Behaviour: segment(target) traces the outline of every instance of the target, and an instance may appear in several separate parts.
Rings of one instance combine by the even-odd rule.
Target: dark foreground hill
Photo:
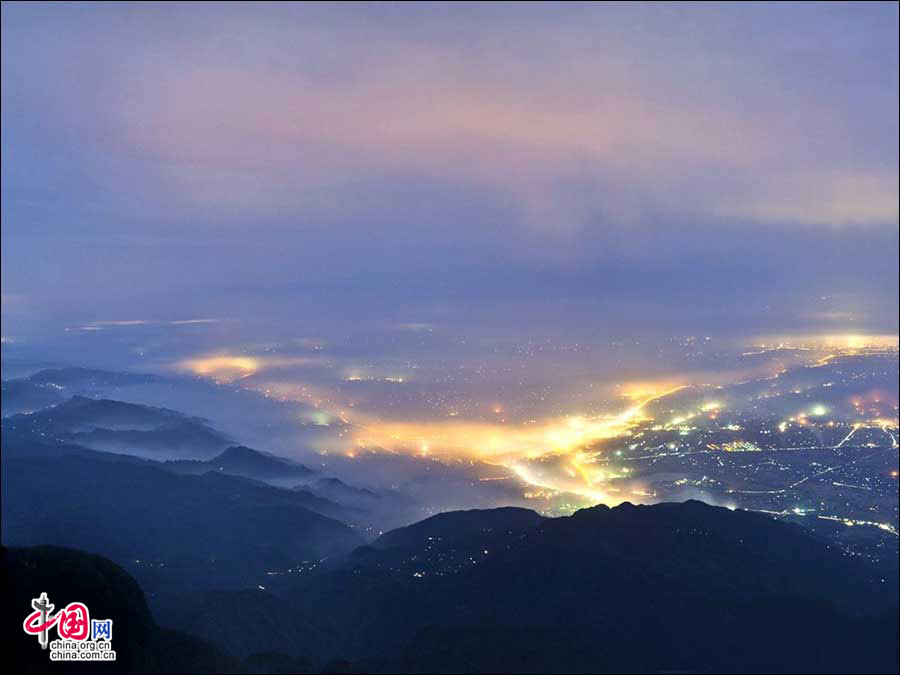
[[[7,551],[4,569],[8,608],[23,606],[22,612],[7,611],[8,635],[14,636],[16,672],[29,669],[39,649],[20,629],[31,598],[44,590],[55,601],[83,600],[97,616],[116,619],[116,647],[127,660],[123,672],[233,669],[292,672],[309,667],[360,672],[898,672],[897,578],[882,578],[875,568],[841,555],[798,528],[760,515],[689,503],[648,506],[595,507],[565,518],[547,519],[519,508],[448,513],[388,534],[335,564],[295,570],[296,574],[273,577],[270,588],[184,594],[179,612],[159,619],[199,638],[156,628],[137,583],[115,565],[92,556],[46,548]]]
[[[373,546],[359,549],[340,566],[294,578],[264,594],[220,595],[185,623],[201,636],[242,652],[282,650],[320,663],[343,658],[345,668],[376,672],[897,672],[897,578],[883,578],[875,568],[843,556],[798,528],[761,515],[689,503],[592,508],[566,518],[548,519],[516,510],[449,513],[387,535]],[[240,615],[263,616],[275,606],[283,610],[276,642],[257,625],[242,627]],[[309,641],[310,621],[323,636],[338,636]],[[221,616],[232,616],[235,622],[223,628]]]
[[[4,660],[10,673],[48,673],[75,668],[93,672],[137,673],[142,672],[239,672],[242,665],[207,642],[180,632],[159,627],[152,618],[140,587],[123,569],[106,559],[73,550],[53,547],[0,549],[4,581]],[[27,635],[22,629],[22,622],[31,612],[31,600],[45,592],[57,610],[72,602],[80,602],[86,605],[92,618],[113,620],[112,648],[116,651],[116,661],[112,663],[93,662],[76,666],[51,662],[47,651],[41,649],[35,636]],[[51,629],[50,640],[58,637]]]
[[[52,544],[82,549],[109,557],[133,573],[148,593],[155,597],[191,590],[253,587],[266,583],[268,571],[290,569],[305,561],[315,561],[348,552],[363,542],[347,525],[306,508],[311,497],[246,479],[212,472],[201,475],[176,475],[151,462],[96,453],[23,456],[24,451],[2,459],[2,510],[3,544],[21,546]]]

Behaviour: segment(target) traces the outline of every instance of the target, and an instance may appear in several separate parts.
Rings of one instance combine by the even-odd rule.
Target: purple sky
[[[101,321],[219,319],[241,325],[241,339],[265,340],[423,324],[452,327],[453,332],[492,336],[628,334],[897,333],[898,323],[898,4],[494,5],[18,4],[2,8],[2,315],[4,339],[52,345],[64,328]]]

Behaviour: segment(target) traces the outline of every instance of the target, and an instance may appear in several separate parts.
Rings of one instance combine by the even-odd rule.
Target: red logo
[[[47,645],[47,633],[49,629],[55,626],[60,638],[80,641],[88,640],[91,636],[91,622],[88,608],[82,603],[74,602],[59,610],[55,615],[51,614],[54,606],[48,602],[45,593],[31,603],[35,611],[26,618],[23,623],[23,628],[26,633],[33,635],[38,635],[42,646]]]

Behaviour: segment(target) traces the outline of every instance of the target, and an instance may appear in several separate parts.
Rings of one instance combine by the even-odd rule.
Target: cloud
[[[753,300],[785,309],[800,297],[847,289],[847,294],[880,298],[896,266],[898,129],[896,6],[747,6],[523,5],[511,11],[476,4],[459,13],[436,3],[402,9],[380,4],[349,11],[319,5],[207,6],[188,3],[172,7],[84,5],[3,5],[3,285],[22,313],[44,311],[77,326],[108,316],[132,316],[136,296],[146,317],[232,316],[260,311],[352,317],[380,313],[430,322],[460,297],[488,315],[498,302],[564,307],[576,298],[588,306],[572,317],[638,307],[647,323],[674,312],[672,299],[707,298],[682,307],[684,322],[726,322],[706,315]]]
[[[218,323],[220,319],[209,318],[195,318],[191,319],[171,320],[164,321],[141,319],[111,320],[94,321],[81,327],[81,330],[95,331],[102,330],[109,328],[123,328],[168,325],[173,326],[208,324]]]
[[[248,68],[153,64],[152,71],[141,73],[111,135],[122,151],[136,151],[160,169],[157,178],[186,206],[205,213],[266,217],[278,212],[313,219],[339,202],[351,208],[363,191],[380,191],[374,176],[391,175],[397,182],[423,176],[453,185],[459,194],[485,194],[512,204],[524,225],[552,235],[585,228],[600,219],[607,228],[645,222],[658,214],[780,224],[832,225],[889,224],[897,222],[897,172],[827,172],[821,152],[809,157],[802,134],[781,122],[774,100],[757,103],[767,119],[701,102],[665,102],[635,82],[624,91],[592,90],[546,80],[539,86],[479,81],[443,82],[450,67],[436,66],[432,77],[413,81],[380,73],[364,82],[324,83],[293,73],[270,74]],[[828,133],[829,119],[809,110],[815,134]],[[414,49],[401,59],[420,61]]]
[[[839,226],[870,226],[897,225],[900,177],[896,170],[886,170],[880,173],[834,174],[815,172],[761,179],[757,187],[715,208],[715,212],[725,218],[762,223]]]
[[[80,191],[98,207],[138,218],[144,204],[165,201],[171,218],[189,219],[195,229],[211,219],[218,225],[336,221],[343,227],[369,217],[395,219],[398,214],[382,203],[386,182],[416,191],[425,180],[462,200],[497,203],[508,211],[506,225],[565,239],[598,229],[644,225],[665,216],[783,225],[893,225],[896,221],[896,147],[896,120],[881,112],[896,108],[897,82],[871,75],[876,56],[886,77],[896,66],[896,54],[870,53],[863,35],[874,32],[869,14],[848,17],[795,10],[699,13],[694,7],[677,12],[588,8],[550,15],[548,8],[525,9],[515,18],[477,8],[470,16],[446,17],[442,11],[402,13],[374,11],[355,16],[337,12],[231,9],[213,13],[184,5],[176,10],[183,29],[170,31],[163,16],[151,11],[74,13],[36,23],[45,38],[67,27],[71,41],[85,41],[81,59],[56,93],[36,92],[33,82],[13,80],[29,94],[5,106],[41,101],[45,110],[71,109],[65,125],[47,124],[52,134],[76,132],[90,154],[101,156],[88,170],[95,183]],[[37,62],[53,78],[69,48],[53,43]],[[869,135],[868,128],[880,128],[882,138]]]

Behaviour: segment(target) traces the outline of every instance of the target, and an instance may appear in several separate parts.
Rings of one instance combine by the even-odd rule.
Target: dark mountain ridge
[[[291,483],[297,480],[312,478],[316,472],[305,466],[290,460],[243,446],[230,446],[217,456],[205,461],[193,460],[172,460],[165,463],[166,467],[178,473],[204,473],[208,471],[214,471],[263,480],[270,480]]]
[[[128,453],[145,456],[177,456],[193,458],[206,458],[228,446],[230,438],[209,426],[204,419],[185,415],[173,410],[107,399],[97,399],[76,395],[58,404],[31,414],[18,414],[5,418],[2,423],[3,434],[42,440],[55,439],[97,450]]]
[[[698,671],[853,671],[861,663],[855,640],[866,648],[864,660],[872,670],[897,670],[897,642],[889,628],[897,626],[897,579],[883,578],[876,568],[842,555],[797,527],[758,514],[687,502],[645,506],[593,507],[563,518],[546,519],[514,513],[522,528],[488,546],[484,534],[513,514],[488,512],[449,513],[384,536],[380,548],[358,549],[344,565],[285,592],[299,608],[318,607],[318,616],[347,637],[344,654],[378,668],[420,671],[479,672],[506,663],[533,672],[642,672],[672,669]],[[540,653],[537,660],[499,659],[498,644],[511,649],[522,636],[529,636],[528,654]],[[448,567],[446,556],[465,562]],[[428,550],[443,539],[446,549]]]
[[[82,454],[7,457],[4,452],[2,477],[3,499],[2,521],[4,545],[29,545],[52,544],[86,549],[116,560],[134,574],[152,597],[176,594],[186,589],[251,587],[263,582],[270,570],[286,570],[305,560],[317,560],[347,552],[362,543],[361,538],[344,524],[307,508],[308,497],[247,479],[210,472],[202,475],[177,475],[149,461]]]

